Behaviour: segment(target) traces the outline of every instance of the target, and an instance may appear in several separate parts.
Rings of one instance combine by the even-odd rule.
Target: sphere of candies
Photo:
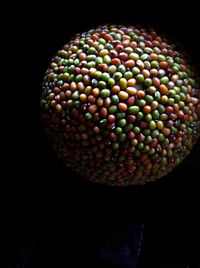
[[[145,29],[141,27],[108,25],[104,25],[74,36],[69,43],[63,46],[52,59],[44,77],[43,88],[41,99],[41,114],[45,131],[53,147],[60,158],[77,173],[91,181],[113,185],[127,185],[140,184],[157,179],[167,174],[187,156],[200,134],[200,91],[199,82],[195,71],[184,52],[164,37],[160,37],[153,29]]]

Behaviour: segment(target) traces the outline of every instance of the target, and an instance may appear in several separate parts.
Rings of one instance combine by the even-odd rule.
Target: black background
[[[200,68],[200,24],[197,4],[189,3],[162,2],[111,2],[109,8],[106,2],[101,1],[85,2],[79,3],[75,1],[63,4],[59,1],[42,6],[31,3],[16,6],[12,6],[12,14],[8,11],[11,27],[7,32],[10,48],[6,50],[6,55],[10,54],[9,68],[5,71],[10,74],[3,91],[6,95],[4,111],[6,141],[2,140],[5,145],[5,151],[1,152],[5,162],[3,166],[6,172],[2,171],[3,221],[6,225],[2,229],[5,239],[3,244],[7,266],[15,262],[20,248],[31,234],[37,239],[32,253],[25,267],[47,267],[53,263],[56,267],[66,267],[72,261],[71,267],[75,267],[80,263],[89,267],[101,267],[107,265],[111,267],[118,267],[113,264],[104,263],[95,258],[95,251],[105,231],[109,225],[118,226],[124,226],[128,223],[141,222],[145,227],[144,240],[140,262],[141,267],[187,267],[198,267],[197,263],[200,253],[199,226],[200,182],[200,144],[198,143],[184,162],[172,172],[158,181],[144,186],[116,188],[93,184],[85,181],[67,169],[57,158],[46,141],[41,128],[39,117],[39,100],[43,75],[51,58],[69,39],[74,34],[90,29],[99,24],[108,23],[150,24],[161,32],[174,36],[178,41],[184,45],[185,49],[192,57],[195,64]]]

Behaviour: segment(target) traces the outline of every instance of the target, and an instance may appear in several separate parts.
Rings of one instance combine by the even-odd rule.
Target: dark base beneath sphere
[[[137,268],[138,266],[139,259],[142,241],[143,239],[143,224],[139,223],[135,223],[130,225],[126,225],[120,229],[112,228],[107,232],[106,231],[105,236],[103,239],[102,244],[97,251],[98,257],[103,260],[112,264],[123,265],[123,267],[128,267]]]

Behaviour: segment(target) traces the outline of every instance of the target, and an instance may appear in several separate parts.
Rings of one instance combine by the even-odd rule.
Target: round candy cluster
[[[143,184],[161,177],[169,172],[186,157],[199,136],[200,132],[200,87],[194,70],[189,64],[186,56],[182,51],[178,52],[176,46],[160,36],[152,29],[145,29],[141,27],[105,25],[77,35],[54,56],[45,74],[41,102],[42,117],[46,131],[58,155],[77,173],[89,180],[114,185],[122,185]]]

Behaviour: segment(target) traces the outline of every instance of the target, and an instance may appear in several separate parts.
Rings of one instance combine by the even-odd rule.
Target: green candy
[[[161,114],[160,116],[160,120],[164,121],[168,119],[168,115],[166,114]]]
[[[148,144],[152,142],[152,138],[149,134],[145,139],[145,143]]]
[[[144,135],[147,136],[152,132],[148,129],[144,129],[143,132]]]
[[[110,77],[109,73],[103,72],[105,73],[102,73],[101,79],[105,81],[107,81]],[[113,80],[114,80],[114,79],[113,78]]]
[[[129,124],[125,126],[124,131],[127,132],[131,131],[133,129],[133,125],[131,124]]]
[[[102,89],[100,92],[101,97],[105,98],[110,96],[110,90],[108,89]]]
[[[76,76],[75,81],[77,83],[82,81],[83,77],[83,76],[84,75],[80,74]]]
[[[140,128],[138,127],[134,127],[133,130],[135,134],[139,134],[140,132]]]
[[[152,131],[151,136],[154,138],[158,136],[159,136],[160,133],[159,130],[156,129]]]
[[[151,86],[147,89],[147,93],[153,95],[155,94],[157,90],[156,89],[154,86]],[[158,91],[158,93],[159,93],[159,92]]]
[[[153,68],[157,68],[156,69],[159,67],[159,63],[156,61],[152,61],[151,63],[151,67]]]
[[[119,149],[119,145],[120,146],[118,142],[114,142],[112,145],[112,148],[115,150]]]
[[[144,118],[144,114],[143,113],[139,111],[137,114],[137,120],[142,120]]]
[[[120,135],[123,131],[121,127],[116,127],[115,132],[115,133],[119,135],[119,133]]]
[[[109,43],[108,42],[105,46],[105,49],[111,50],[114,49],[113,45]]]
[[[117,71],[123,74],[124,74],[126,70],[125,66],[121,64],[121,65],[118,66]]]
[[[161,142],[163,142],[165,138],[165,137],[161,132],[158,136],[158,140]]]
[[[88,55],[86,59],[88,62],[95,61],[96,61],[96,55],[95,55],[91,54],[93,55]]]
[[[96,62],[95,61],[91,61],[87,63],[87,68],[90,68],[88,69],[92,68],[96,66]]]
[[[88,113],[85,114],[85,119],[88,120],[92,119],[92,114]]]
[[[115,74],[114,72],[113,79],[114,79],[118,81],[119,80],[122,78],[122,73],[118,72],[117,72]]]
[[[149,95],[146,95],[145,98],[146,103],[149,104],[154,101],[154,100],[153,96]]]
[[[105,55],[103,59],[104,63],[109,64],[111,63],[111,59],[109,55]]]
[[[126,117],[126,113],[125,112],[121,112],[116,114],[117,119],[121,119]]]
[[[113,86],[116,84],[115,80],[113,78],[109,78],[108,81],[108,85],[112,87]]]
[[[112,75],[116,72],[117,68],[115,65],[111,65],[110,67],[109,65],[108,71],[110,75]]]
[[[99,38],[98,41],[100,44],[105,45],[106,44],[106,40],[102,38]]]
[[[112,95],[111,98],[112,103],[114,104],[118,104],[119,102],[119,97],[116,95]]]
[[[120,119],[118,122],[119,126],[122,127],[126,126],[126,119]]]
[[[159,56],[158,54],[158,58],[157,58],[159,62],[166,61],[166,57],[165,56],[160,54]]]
[[[140,57],[140,58],[142,61],[149,60],[150,60],[150,58],[148,54],[142,54]]]
[[[144,81],[144,76],[142,74],[138,74],[136,77],[137,82],[139,83],[143,83]]]
[[[130,106],[128,109],[128,113],[131,114],[137,114],[139,111],[139,107],[137,106]]]
[[[144,143],[138,143],[137,147],[139,150],[143,150],[144,148]]]
[[[93,47],[89,47],[88,52],[89,54],[93,54],[96,53],[96,49]]]
[[[101,127],[105,127],[107,124],[107,119],[105,118],[103,119],[102,119],[99,123]]]
[[[154,119],[158,119],[160,115],[159,111],[158,110],[154,110],[152,113],[152,118]]]
[[[111,113],[112,114],[117,112],[117,106],[113,105],[111,106],[110,106],[108,110],[110,114]]]
[[[150,122],[152,119],[152,115],[150,114],[146,114],[145,116],[145,120],[148,122]]]
[[[140,74],[140,69],[137,67],[133,67],[132,70],[133,75],[137,75]]]
[[[125,133],[121,133],[119,136],[119,140],[120,142],[124,142],[126,138],[126,134]]]
[[[103,60],[102,57],[97,57],[96,59],[96,63],[99,64],[103,64]]]
[[[166,76],[162,77],[160,80],[161,84],[165,84],[165,85],[169,82],[169,78]]]
[[[102,89],[105,89],[107,84],[106,83],[106,82],[101,80],[101,81],[98,82],[98,86]],[[109,92],[111,91],[107,89]]]
[[[146,105],[146,101],[143,99],[138,99],[137,101],[137,105],[140,107],[142,107]]]
[[[150,121],[149,124],[149,128],[152,130],[156,128],[156,124],[155,121]]]
[[[102,76],[102,72],[98,71],[96,71],[95,74],[95,78],[100,79],[101,79]]]
[[[150,78],[146,78],[144,81],[144,85],[148,87],[152,85],[152,80]]]
[[[133,77],[133,73],[130,71],[128,71],[124,73],[124,78],[128,80],[132,78]]]
[[[161,104],[159,104],[158,107],[159,114],[160,112],[162,114],[165,110],[165,106]]]

